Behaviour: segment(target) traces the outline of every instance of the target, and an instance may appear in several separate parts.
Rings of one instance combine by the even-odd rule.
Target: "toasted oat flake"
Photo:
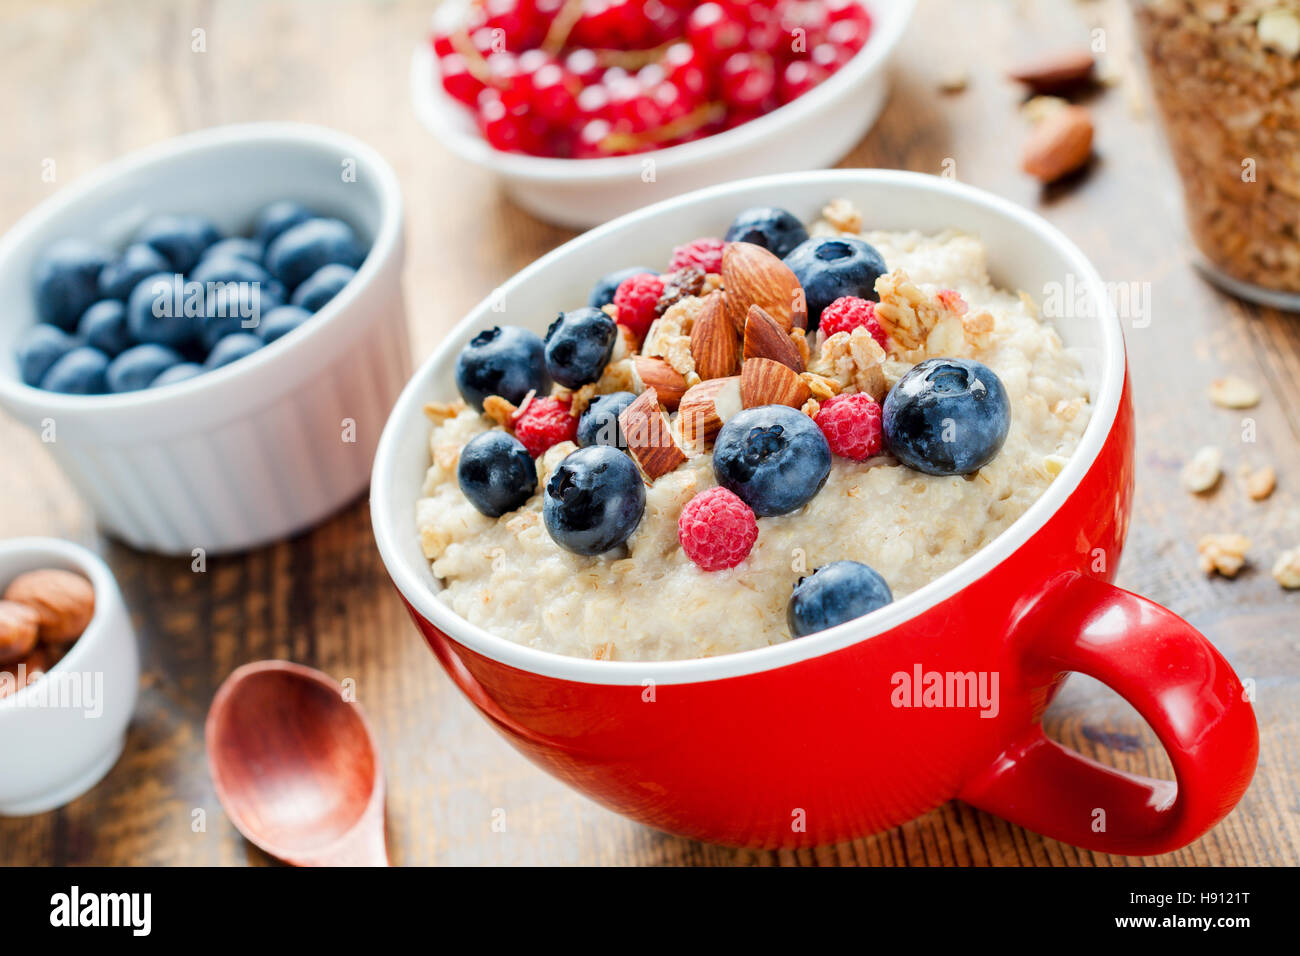
[[[466,405],[463,401],[458,400],[454,402],[429,402],[424,405],[423,412],[435,425],[440,425],[457,415]]]
[[[1272,568],[1272,575],[1279,585],[1286,589],[1300,589],[1300,547],[1284,550],[1279,554]]]
[[[839,231],[856,234],[862,229],[862,215],[850,201],[845,199],[835,199],[826,205],[822,212],[824,219],[833,227]]]
[[[1221,477],[1223,456],[1221,450],[1213,446],[1205,446],[1198,450],[1193,457],[1182,469],[1181,478],[1183,486],[1190,492],[1201,493],[1209,491],[1217,485]]]
[[[1256,28],[1261,43],[1267,48],[1290,57],[1300,56],[1300,21],[1292,11],[1284,9],[1275,9],[1264,13],[1260,18]]]
[[[1245,564],[1245,557],[1250,545],[1250,540],[1245,536],[1234,533],[1214,533],[1203,535],[1198,542],[1199,565],[1202,571],[1208,575],[1218,574],[1233,579]]]
[[[1261,400],[1260,390],[1251,383],[1237,376],[1228,376],[1216,379],[1210,384],[1209,395],[1212,401],[1220,407],[1234,409],[1244,409],[1256,406]]]
[[[1265,500],[1271,496],[1276,486],[1276,470],[1271,466],[1265,466],[1255,470],[1248,470],[1245,477],[1245,486],[1247,494],[1252,500],[1259,501]]]

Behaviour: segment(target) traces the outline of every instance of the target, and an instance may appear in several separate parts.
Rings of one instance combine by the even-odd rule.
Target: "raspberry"
[[[835,396],[822,403],[814,421],[826,438],[832,452],[842,457],[861,462],[882,452],[882,408],[867,393],[854,393]]]
[[[655,308],[664,290],[664,284],[660,277],[649,273],[641,273],[625,279],[617,288],[613,301],[618,310],[618,323],[626,327],[635,334],[638,340],[643,338],[657,317]]]
[[[748,555],[758,537],[758,527],[754,513],[735,493],[720,487],[715,487],[696,495],[683,509],[678,522],[679,540],[686,555],[704,571],[719,571],[736,566]]]
[[[850,332],[857,327],[866,328],[881,347],[886,349],[887,337],[875,314],[876,303],[856,297],[847,296],[837,299],[824,309],[819,321],[819,327],[824,336],[828,337],[838,332]]]
[[[535,398],[521,407],[514,420],[515,436],[535,459],[554,445],[564,441],[576,441],[578,420],[570,414],[569,404],[555,398]]]
[[[716,238],[698,238],[687,244],[676,247],[673,251],[668,271],[674,272],[687,267],[696,267],[707,274],[721,272],[724,241]]]

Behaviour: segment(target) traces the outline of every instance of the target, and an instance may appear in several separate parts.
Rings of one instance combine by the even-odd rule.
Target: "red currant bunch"
[[[484,138],[497,150],[560,158],[596,158],[645,152],[696,140],[742,124],[794,100],[827,79],[862,49],[871,34],[872,20],[862,0],[716,0],[699,4],[680,0],[477,0],[454,31],[435,31],[431,41],[445,92],[473,111]]]

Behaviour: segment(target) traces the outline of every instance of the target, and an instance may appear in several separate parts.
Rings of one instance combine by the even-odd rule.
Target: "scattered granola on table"
[[[1300,546],[1281,552],[1272,567],[1272,575],[1281,587],[1289,590],[1300,589]]]
[[[1230,578],[1234,578],[1246,563],[1246,554],[1250,547],[1250,540],[1245,536],[1234,533],[1215,533],[1203,535],[1199,540],[1197,545],[1200,569],[1208,575],[1218,574]]]

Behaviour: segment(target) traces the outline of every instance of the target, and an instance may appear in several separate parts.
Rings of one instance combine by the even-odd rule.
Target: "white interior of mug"
[[[682,683],[717,679],[770,669],[842,648],[895,626],[970,584],[1021,546],[1073,492],[1099,453],[1119,408],[1125,367],[1122,332],[1100,277],[1076,246],[1040,217],[982,190],[923,174],[875,170],[832,170],[773,176],[727,184],[679,197],[628,215],[578,237],[523,270],[468,314],[417,372],[397,402],[381,440],[372,477],[371,508],[376,537],[384,562],[403,596],[430,622],[466,647],[515,667],[572,681],[607,684]],[[725,656],[666,662],[594,661],[562,656],[519,645],[468,623],[435,597],[439,584],[421,551],[414,513],[429,462],[429,423],[422,411],[424,403],[457,398],[452,369],[463,345],[482,329],[501,324],[521,325],[542,334],[558,312],[583,303],[597,278],[618,268],[667,262],[673,247],[699,235],[721,235],[738,211],[753,205],[780,205],[808,222],[833,198],[849,198],[862,211],[870,228],[931,233],[953,228],[979,236],[986,246],[992,281],[999,287],[1028,292],[1040,305],[1049,290],[1062,291],[1068,303],[1065,316],[1050,321],[1081,362],[1093,406],[1092,417],[1070,461],[1041,498],[993,542],[946,574],[869,616],[799,640]]]

